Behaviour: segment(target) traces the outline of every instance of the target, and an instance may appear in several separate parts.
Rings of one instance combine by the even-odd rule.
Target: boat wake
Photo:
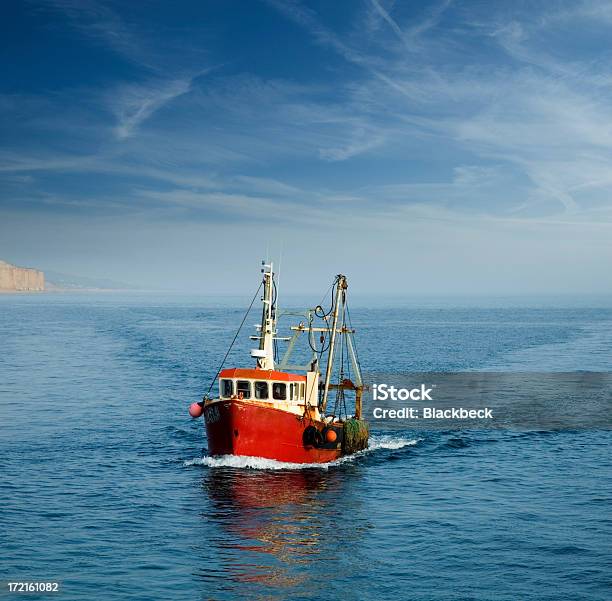
[[[259,457],[229,455],[195,458],[184,462],[184,466],[203,466],[211,468],[230,468],[264,470],[291,470],[314,469],[327,470],[333,467],[352,462],[359,457],[382,450],[396,450],[416,445],[423,439],[411,439],[388,435],[371,436],[368,448],[351,455],[347,455],[331,462],[325,463],[299,463],[285,462]]]

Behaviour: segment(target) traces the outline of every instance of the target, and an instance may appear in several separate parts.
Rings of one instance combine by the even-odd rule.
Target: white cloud
[[[371,123],[386,133],[377,144],[374,137],[351,140],[343,147],[325,149],[320,156],[328,159],[350,157],[352,147],[377,148],[381,156],[396,155],[411,137],[432,136],[429,141],[442,147],[445,140],[482,160],[512,166],[520,179],[506,180],[505,184],[516,189],[515,209],[526,208],[531,202],[537,212],[545,205],[552,216],[565,213],[576,214],[594,202],[576,192],[596,184],[604,203],[611,199],[612,189],[607,177],[592,178],[581,156],[611,169],[612,115],[607,95],[601,89],[612,84],[612,79],[603,75],[599,60],[577,55],[570,61],[552,47],[542,49],[543,28],[554,29],[559,23],[580,17],[598,25],[609,22],[609,8],[600,2],[567,3],[563,9],[547,12],[541,19],[516,7],[506,7],[498,12],[487,11],[482,15],[469,14],[466,8],[455,12],[455,29],[445,36],[431,35],[442,13],[452,7],[448,2],[440,5],[420,25],[399,20],[399,10],[394,18],[379,0],[371,0],[372,7],[402,43],[412,34],[420,36],[421,45],[392,44],[381,30],[372,26],[372,15],[364,24],[364,31],[377,38],[359,41],[355,36],[342,39],[319,23],[314,12],[294,6],[281,5],[281,10],[311,33],[318,42],[328,46],[344,58],[365,68],[362,80],[353,87],[353,107],[362,108],[363,130]],[[480,36],[482,44],[496,43],[515,63],[500,61],[480,65],[466,59],[457,69],[450,51],[462,51],[468,32]],[[455,198],[463,182],[455,181],[451,186],[441,185],[446,191],[437,202]],[[497,202],[481,200],[488,211],[495,211]],[[525,189],[524,182],[530,182],[531,189]]]
[[[36,0],[35,4],[39,6],[39,8],[53,10],[65,16],[71,25],[81,36],[94,42],[100,43],[133,62],[152,68],[151,52],[144,48],[142,41],[126,24],[118,14],[108,6],[95,0]]]
[[[543,29],[552,31],[579,10],[580,18],[607,23],[605,6],[594,1],[567,5],[565,13],[534,15],[509,5],[493,12],[474,5],[439,3],[418,18],[408,17],[402,6],[371,0],[340,33],[325,25],[313,10],[296,3],[271,2],[280,12],[305,30],[317,44],[359,68],[334,84],[333,94],[324,85],[261,77],[255,74],[220,75],[203,86],[195,85],[193,75],[121,85],[104,94],[104,106],[113,114],[114,123],[99,123],[95,141],[103,140],[111,126],[116,137],[93,156],[55,157],[39,153],[6,155],[5,171],[51,170],[132,175],[170,184],[194,194],[204,194],[207,204],[217,198],[222,206],[234,206],[242,196],[281,197],[301,202],[333,195],[350,199],[357,204],[381,202],[389,212],[423,202],[451,211],[482,215],[567,218],[604,211],[612,192],[610,153],[612,142],[612,112],[605,89],[611,81],[591,55],[564,61],[551,45],[544,47],[538,40]],[[341,169],[355,157],[371,158],[372,183],[353,183],[346,170],[330,191],[314,176],[308,184],[292,182],[296,169],[281,173],[287,163],[303,163]],[[92,4],[84,4],[88,18],[112,24],[116,21]],[[429,161],[438,171],[424,183],[415,165]],[[58,131],[69,127],[70,114],[56,120]],[[77,3],[60,2],[68,12],[81,10]]]
[[[176,98],[191,91],[192,78],[186,78],[150,83],[146,85],[132,85],[124,86],[112,94],[111,106],[118,119],[118,124],[115,131],[118,139],[124,139],[133,135],[139,126],[161,108]]]

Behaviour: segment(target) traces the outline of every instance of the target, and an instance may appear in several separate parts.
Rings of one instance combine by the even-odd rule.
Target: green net
[[[367,448],[368,444],[369,432],[367,423],[365,421],[356,419],[348,419],[344,424],[343,451],[348,454],[357,452]]]

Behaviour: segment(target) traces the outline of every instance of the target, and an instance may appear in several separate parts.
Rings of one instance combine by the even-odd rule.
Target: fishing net
[[[367,423],[365,421],[356,419],[348,419],[344,424],[343,449],[344,453],[353,453],[367,448],[368,444],[369,432]]]

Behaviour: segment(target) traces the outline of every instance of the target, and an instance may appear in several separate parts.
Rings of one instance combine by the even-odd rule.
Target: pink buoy
[[[197,418],[201,416],[203,412],[203,408],[201,403],[197,402],[193,402],[189,407],[189,413],[192,418]]]

